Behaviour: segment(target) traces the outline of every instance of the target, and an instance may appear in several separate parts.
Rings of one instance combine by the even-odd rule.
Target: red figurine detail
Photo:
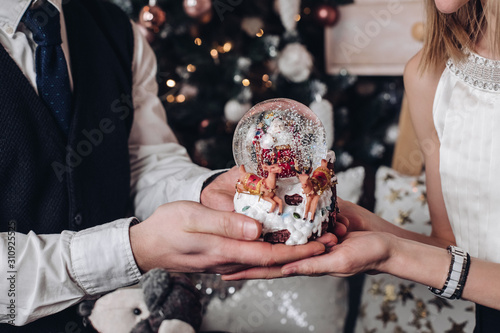
[[[271,203],[271,208],[268,213],[274,212],[277,204],[279,207],[279,215],[281,215],[283,211],[283,204],[281,199],[276,194],[276,184],[277,174],[281,173],[282,169],[276,164],[269,165],[263,164],[261,168],[269,174],[266,178],[262,178],[252,173],[246,172],[244,164],[239,167],[240,176],[236,185],[237,192],[255,195],[259,195],[259,197]]]

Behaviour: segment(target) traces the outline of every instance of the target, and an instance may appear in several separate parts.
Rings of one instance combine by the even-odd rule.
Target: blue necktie
[[[54,6],[47,2],[37,8],[27,10],[22,20],[26,26],[33,34],[33,38],[37,45],[35,56],[36,68],[36,81],[39,95],[46,105],[53,113],[58,123],[64,132],[68,134],[69,127],[71,119],[71,91],[67,66],[64,54],[61,47],[60,19],[59,12]]]

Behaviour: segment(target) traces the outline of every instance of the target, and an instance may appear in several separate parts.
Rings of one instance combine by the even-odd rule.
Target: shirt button
[[[5,31],[6,31],[7,34],[12,34],[14,32],[13,28],[9,26],[10,27],[7,27]]]
[[[74,223],[77,225],[81,225],[83,220],[82,214],[81,213],[77,213],[74,218]]]

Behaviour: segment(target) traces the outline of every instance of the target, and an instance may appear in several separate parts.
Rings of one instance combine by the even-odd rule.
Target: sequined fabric
[[[202,330],[209,331],[219,330],[235,333],[270,333],[315,332],[321,333],[332,332],[342,332],[347,309],[346,280],[326,276],[321,277],[297,277],[274,280],[257,280],[249,281],[237,286],[221,281],[217,282],[217,290],[213,289],[214,281],[207,282],[201,282],[198,286],[202,292],[207,290],[213,296],[206,307]]]
[[[462,81],[472,87],[492,91],[500,91],[500,61],[496,61],[485,58],[473,53],[469,52],[468,53],[466,60],[455,64],[451,59],[447,62],[447,68]]]

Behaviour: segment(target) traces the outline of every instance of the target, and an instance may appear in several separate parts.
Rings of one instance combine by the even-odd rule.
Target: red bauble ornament
[[[339,12],[337,8],[326,4],[322,4],[314,8],[313,15],[315,21],[319,24],[323,26],[334,26],[337,21],[339,16]]]
[[[190,17],[198,20],[204,23],[208,23],[212,17],[212,0],[184,0],[183,5],[185,13]]]
[[[139,17],[139,24],[145,28],[155,33],[159,32],[161,27],[165,24],[166,20],[166,13],[158,6],[154,5],[152,6],[144,6],[140,12]]]

